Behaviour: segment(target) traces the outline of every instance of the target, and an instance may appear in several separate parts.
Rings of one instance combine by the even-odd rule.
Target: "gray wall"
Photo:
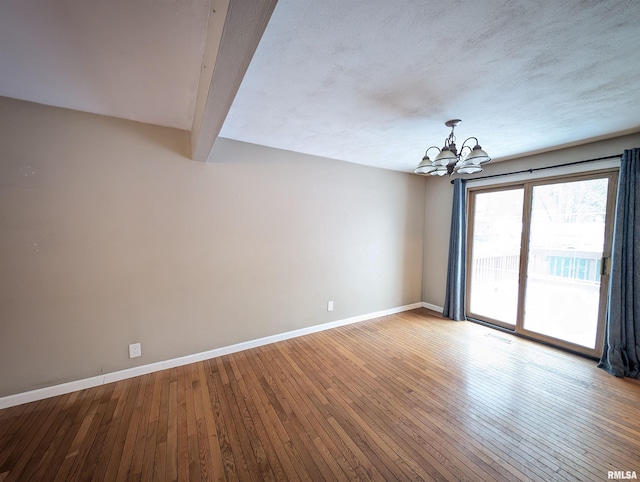
[[[196,163],[184,158],[190,140],[185,132],[0,98],[0,397],[6,395],[199,352],[275,334],[421,301],[422,282],[425,178],[221,139],[215,145],[214,163]],[[128,344],[141,341],[143,357],[129,360]],[[326,312],[326,301],[335,301],[335,312]]]
[[[425,221],[423,283],[422,301],[440,307],[444,306],[448,252],[453,187],[448,179],[427,177]],[[494,162],[487,164],[483,175],[487,175],[524,170],[534,167],[550,166],[618,154],[627,149],[640,146],[640,134],[632,134],[555,151],[502,162]],[[595,167],[592,163],[561,170],[549,170],[534,174],[547,176],[563,174],[570,172],[581,172]],[[526,175],[519,178],[507,176],[495,179],[490,183],[497,184],[519,180],[532,175]],[[468,182],[469,187],[478,186],[478,183]]]

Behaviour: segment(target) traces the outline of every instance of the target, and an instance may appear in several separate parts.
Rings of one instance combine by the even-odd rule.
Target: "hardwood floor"
[[[54,480],[310,480],[466,480],[473,481],[556,480],[607,481],[609,471],[640,471],[640,383],[627,379],[617,379],[596,368],[595,362],[466,322],[453,322],[422,309],[330,330],[226,356],[0,411],[0,482]]]

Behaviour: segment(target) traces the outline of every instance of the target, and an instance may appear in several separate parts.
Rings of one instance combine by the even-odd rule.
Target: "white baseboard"
[[[348,318],[257,339],[186,356],[140,366],[83,379],[7,396],[0,398],[0,409],[6,408],[65,394],[154,372],[185,365],[277,342],[317,332],[402,312],[422,307],[430,308],[431,304],[425,307],[425,303],[418,302],[412,304],[371,313]]]
[[[439,306],[424,302],[422,302],[421,305],[422,307],[439,313],[443,313],[444,309],[444,308]]]

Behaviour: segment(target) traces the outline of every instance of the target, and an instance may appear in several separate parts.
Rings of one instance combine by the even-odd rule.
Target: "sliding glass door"
[[[500,188],[471,190],[470,195],[468,313],[470,317],[496,324],[537,339],[594,356],[600,356],[608,272],[613,202],[617,178],[614,172],[578,177],[538,181]]]
[[[518,311],[519,273],[521,249],[522,221],[524,190],[521,186],[516,188],[483,192],[472,197],[471,210],[474,214],[471,257],[471,266],[469,306],[468,312],[480,314],[494,323],[515,328]]]

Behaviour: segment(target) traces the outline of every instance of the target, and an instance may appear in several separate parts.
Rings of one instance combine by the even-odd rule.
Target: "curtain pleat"
[[[444,305],[443,315],[454,320],[465,320],[466,264],[466,200],[465,179],[454,179],[453,203],[451,224],[446,293]]]
[[[640,378],[640,324],[638,316],[640,312],[640,184],[640,147],[623,152],[621,163],[617,196],[608,303],[607,312],[604,348],[602,357],[598,366],[615,376]]]

